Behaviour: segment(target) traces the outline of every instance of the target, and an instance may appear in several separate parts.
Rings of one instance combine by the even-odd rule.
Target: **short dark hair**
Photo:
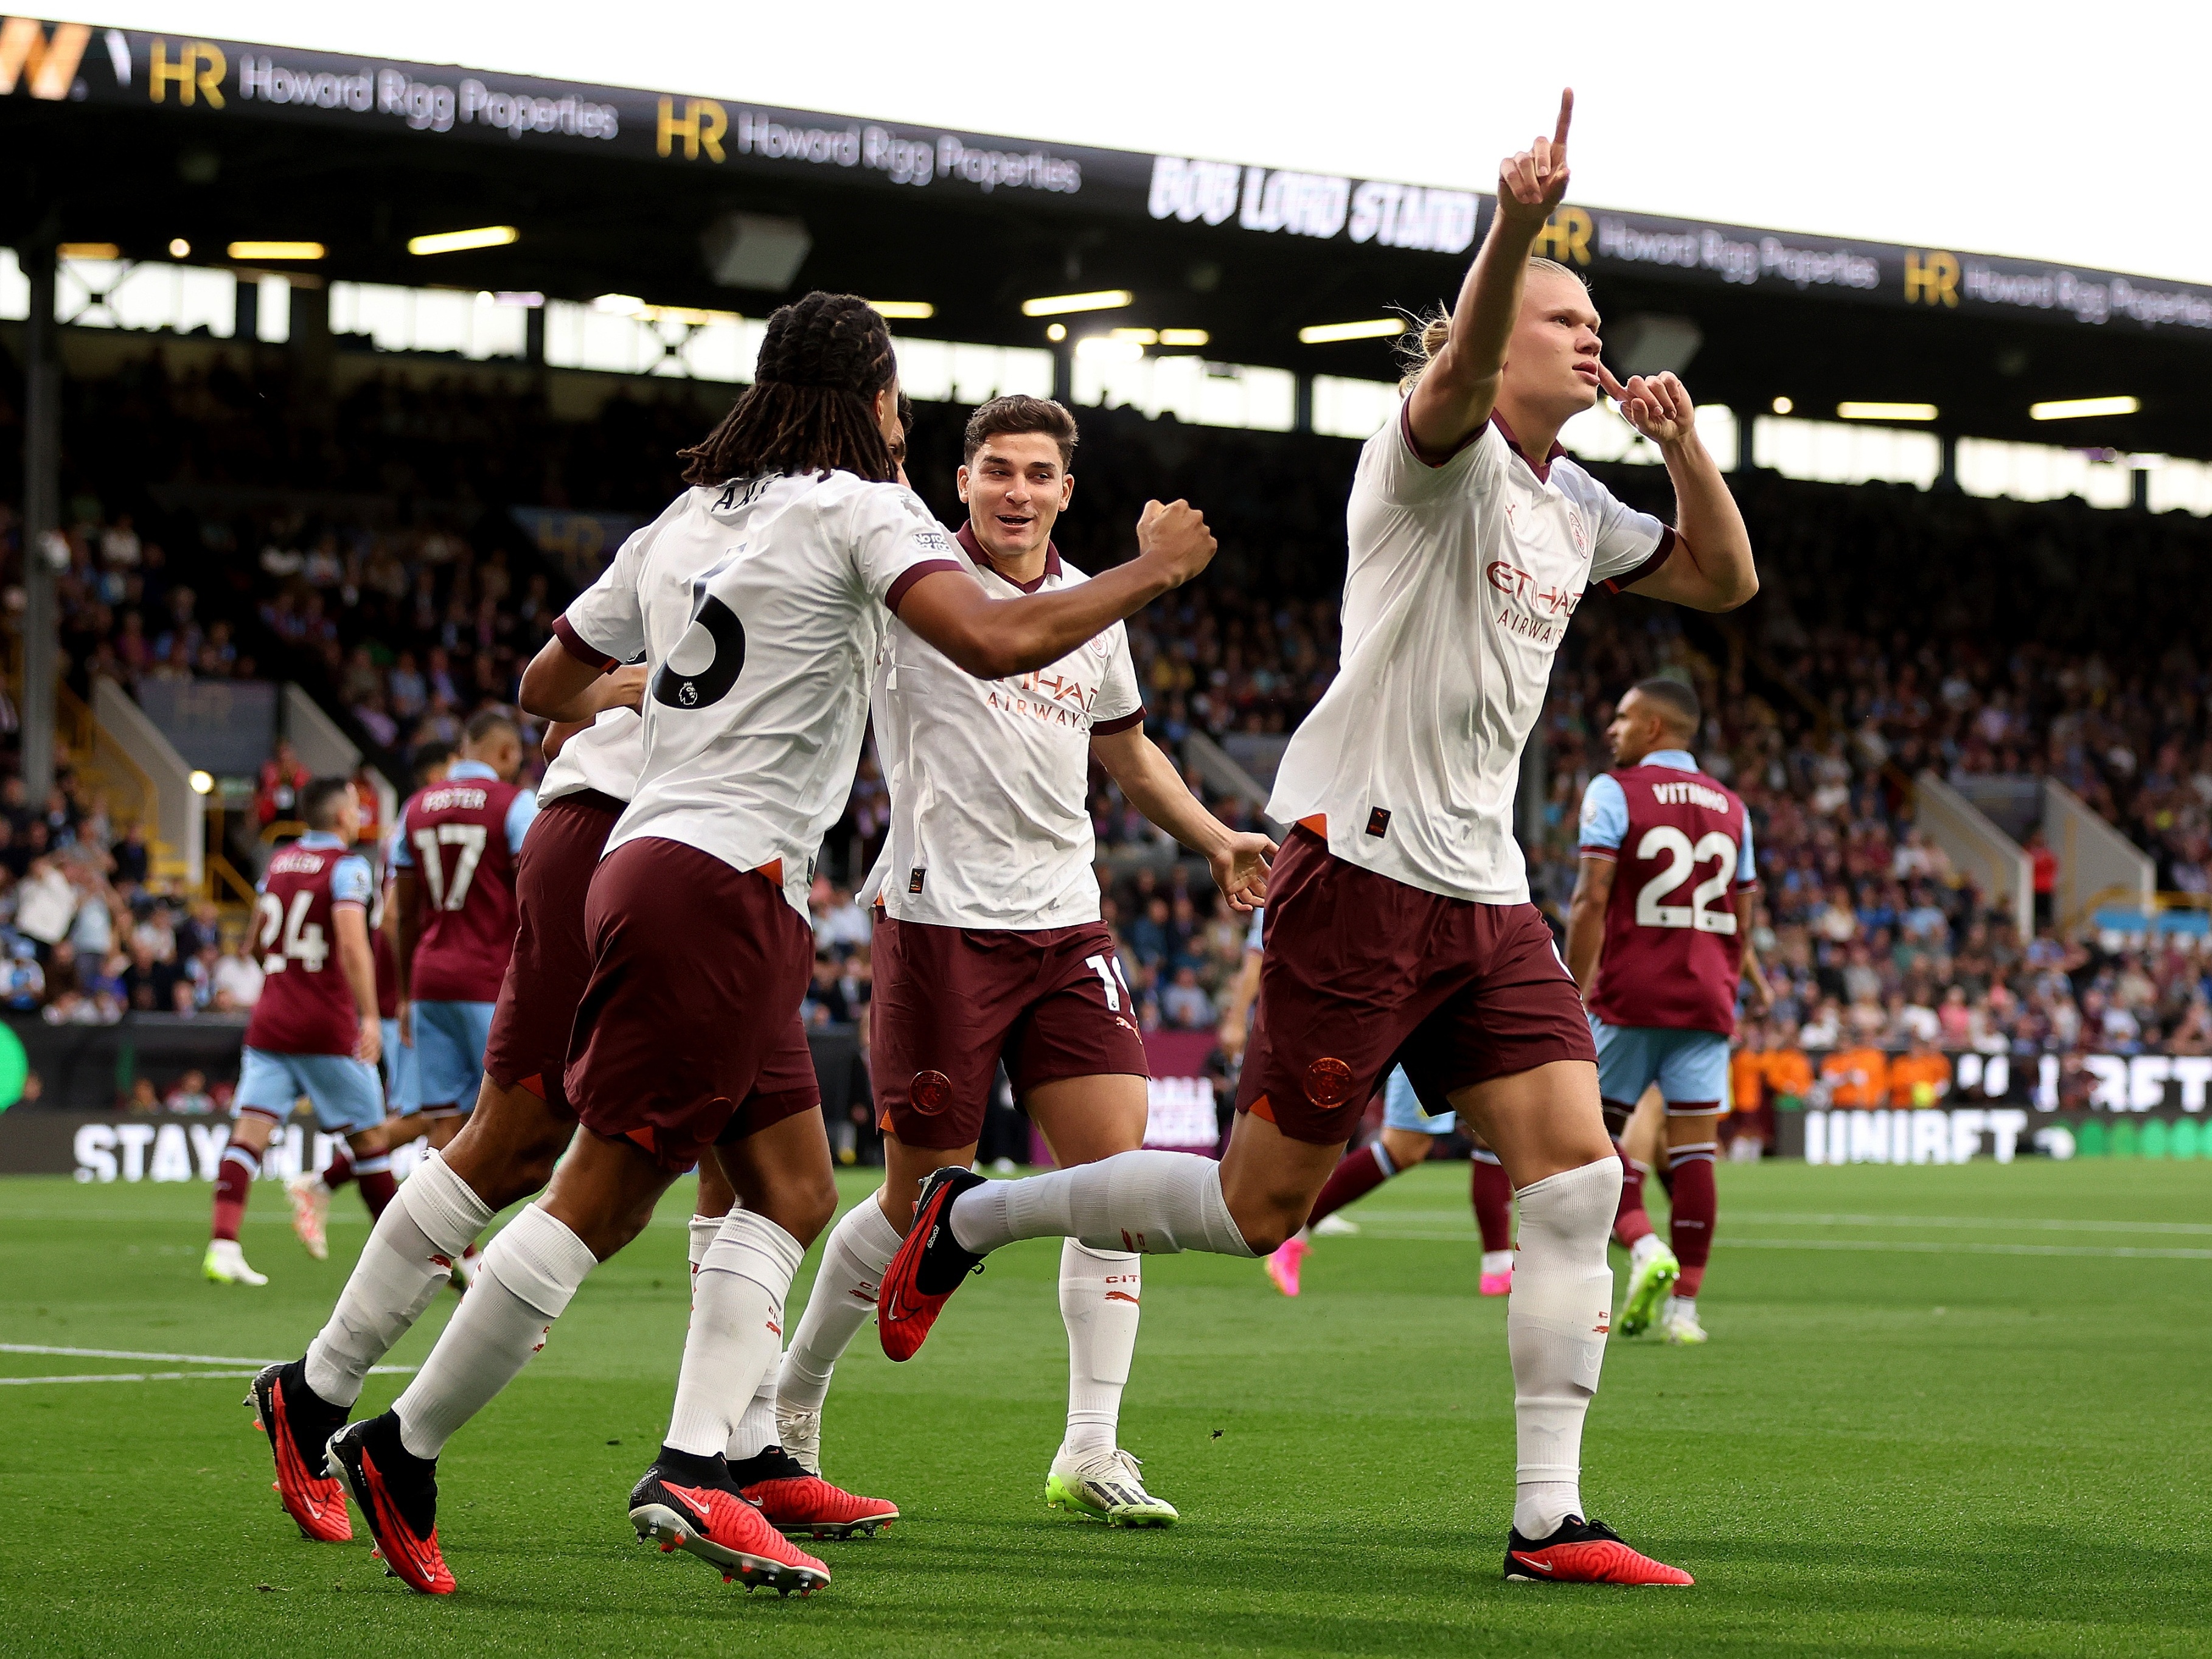
[[[1078,428],[1071,413],[1056,400],[1012,393],[993,399],[979,407],[969,419],[963,435],[963,462],[969,465],[985,441],[992,436],[1041,433],[1054,438],[1058,447],[1063,470],[1070,470],[1078,439]]]
[[[441,739],[434,739],[418,745],[414,751],[413,764],[418,784],[425,780],[432,768],[449,764],[454,758],[457,751],[454,744]]]
[[[349,780],[334,775],[313,779],[299,793],[301,817],[311,830],[328,830],[334,827],[345,800],[352,797],[353,787]]]
[[[492,704],[480,709],[471,715],[464,726],[465,744],[478,744],[487,738],[502,730],[520,739],[520,728],[514,718],[504,708]]]
[[[1694,737],[1702,725],[1702,707],[1695,690],[1678,679],[1664,677],[1656,677],[1638,682],[1632,690],[1662,705],[1669,718],[1669,723]]]
[[[890,336],[881,315],[858,296],[816,291],[771,313],[757,357],[753,383],[704,441],[678,453],[688,464],[683,476],[688,484],[710,486],[738,477],[847,471],[871,481],[893,482],[897,471],[872,406],[873,398],[896,380],[896,362]]]

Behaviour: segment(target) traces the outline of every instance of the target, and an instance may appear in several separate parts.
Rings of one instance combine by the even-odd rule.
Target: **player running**
[[[391,846],[396,883],[392,913],[402,1040],[414,1046],[420,1110],[390,1131],[394,1146],[427,1132],[434,1151],[451,1142],[477,1100],[493,1013],[516,938],[515,863],[539,806],[535,793],[517,785],[525,753],[514,720],[497,709],[483,709],[466,722],[460,754],[443,779],[418,791],[397,813]]]
[[[308,832],[271,856],[259,884],[252,941],[265,978],[246,1030],[232,1130],[215,1183],[211,1237],[202,1269],[210,1281],[262,1285],[268,1280],[246,1261],[238,1241],[239,1225],[268,1139],[305,1094],[323,1131],[345,1136],[355,1152],[362,1195],[374,1217],[384,1209],[394,1193],[385,1149],[383,1100],[375,1070],[381,1048],[367,918],[374,882],[368,861],[351,851],[360,827],[360,806],[349,780],[323,777],[303,789],[299,807]]]
[[[1304,1260],[1311,1251],[1310,1238],[1345,1206],[1426,1159],[1458,1126],[1455,1111],[1425,1112],[1405,1069],[1394,1067],[1385,1085],[1383,1126],[1376,1139],[1344,1157],[1322,1187],[1304,1225],[1266,1258],[1270,1281],[1287,1297],[1301,1295]],[[1496,1297],[1510,1294],[1513,1261],[1510,1206],[1513,1191],[1495,1152],[1478,1141],[1470,1149],[1470,1200],[1482,1246],[1478,1285],[1480,1295]]]
[[[730,1480],[725,1454],[733,1428],[780,1353],[783,1301],[801,1253],[835,1210],[835,1180],[799,1009],[813,957],[804,910],[813,852],[848,795],[865,720],[868,678],[892,612],[969,672],[999,678],[1048,664],[1204,568],[1214,544],[1187,505],[1147,505],[1136,560],[1069,591],[1000,601],[987,597],[917,498],[893,483],[896,365],[881,317],[855,297],[815,294],[770,317],[752,386],[690,459],[694,483],[556,624],[564,651],[542,653],[524,678],[524,706],[551,717],[625,658],[644,653],[649,674],[640,784],[592,881],[586,910],[592,967],[571,1038],[564,1086],[581,1127],[545,1194],[507,1224],[486,1250],[481,1276],[393,1410],[341,1431],[330,1444],[389,1562],[416,1589],[452,1589],[435,1533],[435,1461],[448,1437],[521,1370],[592,1267],[634,1237],[678,1171],[714,1155],[739,1197],[702,1261],[669,1437],[630,1499],[638,1534],[698,1555],[728,1577],[805,1591],[829,1581],[828,1569],[777,1534]]]
[[[921,1182],[939,1164],[973,1163],[995,1070],[1003,1059],[1017,1097],[1065,1167],[1142,1146],[1147,1116],[1148,1068],[1132,998],[1101,911],[1086,793],[1094,759],[1146,817],[1206,857],[1228,902],[1241,910],[1262,894],[1271,840],[1230,830],[1205,809],[1143,730],[1145,713],[1123,627],[1115,623],[1048,666],[1012,678],[979,680],[896,617],[873,683],[874,730],[892,800],[889,837],[860,896],[879,907],[873,935],[870,1067],[883,1127],[886,1179],[872,1201],[854,1206],[832,1232],[803,1318],[781,1366],[777,1415],[782,1447],[817,1474],[822,1407],[836,1360],[874,1310],[877,1285],[912,1219]],[[1045,1480],[1047,1504],[1115,1525],[1158,1526],[1177,1519],[1174,1505],[1151,1494],[1115,1432],[1138,1333],[1142,1259],[1133,1252],[1092,1249],[1070,1239],[1062,1249],[1059,1297],[1070,1346],[1066,1432]],[[1074,590],[1087,579],[1058,553],[1051,531],[1073,496],[1076,422],[1057,402],[1014,395],[984,404],[968,422],[957,483],[970,516],[955,537],[963,566],[993,599]]]
[[[391,929],[387,925],[396,880],[388,842],[383,848],[383,874],[369,917],[372,954],[375,969],[382,1051],[380,1067],[387,1114],[395,1118],[411,1117],[419,1109],[414,1048],[400,1036],[398,983]],[[327,1211],[333,1192],[354,1180],[357,1173],[348,1147],[341,1142],[321,1170],[303,1170],[286,1182],[295,1232],[313,1259],[327,1259]],[[417,788],[442,781],[453,758],[453,746],[441,741],[421,745],[415,757]],[[387,1130],[387,1149],[404,1143],[391,1141]]]
[[[1642,1204],[1640,1181],[1625,1184],[1614,1234],[1630,1252],[1630,1281],[1618,1324],[1623,1336],[1640,1335],[1658,1312],[1662,1334],[1671,1345],[1707,1340],[1695,1309],[1717,1215],[1714,1164],[1719,1116],[1727,1109],[1728,1070],[1740,980],[1749,979],[1756,1006],[1768,999],[1751,939],[1758,885],[1749,817],[1739,796],[1700,772],[1691,750],[1703,719],[1695,692],[1675,680],[1654,678],[1626,694],[1607,732],[1617,769],[1591,780],[1581,806],[1579,876],[1569,910],[1568,964],[1586,1000],[1598,1055],[1600,1095],[1608,1128],[1618,1144],[1645,1088],[1656,1084],[1665,1103],[1667,1161],[1671,1179],[1673,1249],[1657,1237]]]
[[[1504,1567],[1508,1579],[1688,1583],[1690,1576],[1636,1553],[1584,1511],[1578,1488],[1581,1430],[1602,1363],[1613,1285],[1605,1250],[1622,1179],[1599,1105],[1595,1051],[1581,1000],[1534,904],[1510,820],[1520,758],[1568,619],[1592,581],[1715,611],[1739,605],[1757,589],[1751,547],[1723,475],[1698,438],[1689,397],[1673,375],[1618,383],[1599,363],[1598,313],[1571,270],[1529,258],[1535,238],[1565,192],[1569,94],[1555,133],[1504,163],[1493,222],[1452,314],[1427,326],[1397,419],[1365,445],[1351,493],[1342,669],[1283,757],[1268,816],[1297,826],[1272,870],[1259,1009],[1238,1087],[1238,1122],[1223,1161],[1141,1151],[1020,1181],[985,1182],[963,1169],[936,1171],[882,1287],[878,1334],[894,1359],[915,1352],[945,1301],[989,1251],[1020,1238],[1060,1236],[1146,1250],[1265,1255],[1304,1222],[1368,1096],[1396,1058],[1427,1106],[1459,1110],[1498,1153],[1519,1200],[1519,1248],[1507,1320],[1518,1428],[1517,1490]],[[1662,452],[1676,490],[1680,533],[1623,506],[1555,446],[1555,434],[1605,389]]]

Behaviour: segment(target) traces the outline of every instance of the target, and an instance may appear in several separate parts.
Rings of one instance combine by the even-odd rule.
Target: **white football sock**
[[[1666,1247],[1666,1241],[1656,1232],[1641,1236],[1630,1249],[1629,1255],[1631,1269],[1639,1269]]]
[[[725,1454],[734,1430],[781,1352],[784,1302],[804,1249],[790,1234],[757,1212],[738,1208],[726,1217],[697,1273],[690,1325],[666,1446],[704,1457]]]
[[[1097,1249],[1168,1255],[1189,1249],[1249,1258],[1255,1255],[1234,1222],[1223,1195],[1218,1164],[1190,1153],[1134,1150],[1091,1164],[1018,1180],[991,1181],[967,1191],[951,1206],[954,1239],[966,1249],[985,1253],[1020,1239],[1044,1237],[1075,1237]]]
[[[433,1151],[422,1161],[378,1220],[327,1324],[307,1350],[306,1380],[314,1393],[332,1406],[350,1407],[358,1399],[368,1371],[406,1334],[450,1276],[452,1266],[493,1218],[490,1208]]]
[[[841,1218],[830,1234],[803,1315],[781,1363],[778,1382],[779,1403],[787,1410],[819,1410],[838,1358],[875,1310],[881,1278],[902,1240],[872,1194]]]
[[[705,1216],[696,1213],[689,1219],[687,1257],[694,1280],[705,1258],[706,1253],[720,1227],[724,1218]]]
[[[734,1465],[780,1443],[775,1413],[778,1394],[778,1365],[772,1362],[764,1370],[750,1401],[747,1404],[730,1435],[726,1452],[726,1461]]]
[[[421,1371],[396,1403],[404,1448],[418,1457],[435,1459],[452,1434],[490,1401],[543,1347],[550,1329],[597,1262],[591,1251],[566,1225],[534,1203],[506,1225],[483,1255],[477,1276]]]
[[[1482,1253],[1480,1271],[1485,1277],[1510,1272],[1514,1266],[1515,1254],[1511,1249],[1498,1251],[1486,1251]]]
[[[1546,1178],[1518,1190],[1520,1247],[1508,1307],[1509,1349],[1515,1381],[1517,1437],[1516,1496],[1512,1525],[1528,1540],[1545,1539],[1570,1515],[1584,1515],[1578,1490],[1583,1424],[1600,1378],[1614,1285],[1605,1251],[1623,1180],[1619,1158],[1610,1155],[1594,1163]]]
[[[1070,1238],[1064,1243],[1060,1265],[1060,1304],[1069,1340],[1069,1402],[1063,1450],[1072,1455],[1115,1448],[1121,1396],[1128,1377],[1138,1331],[1141,1287],[1141,1256],[1132,1253],[1095,1250]]]

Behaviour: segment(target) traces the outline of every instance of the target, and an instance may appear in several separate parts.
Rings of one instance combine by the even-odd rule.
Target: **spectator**
[[[1881,1048],[1863,1043],[1855,1047],[1837,1049],[1823,1057],[1820,1068],[1820,1081],[1828,1087],[1830,1105],[1840,1109],[1870,1108],[1887,1103],[1888,1088],[1888,1061]]]
[[[252,1009],[259,999],[264,976],[260,968],[241,945],[222,954],[212,975],[212,1007],[218,1012],[238,1012]]]
[[[11,948],[0,987],[4,987],[4,1004],[9,1011],[19,1012],[36,1012],[46,1000],[46,987],[45,974],[36,958],[36,946],[31,939],[19,939]]]
[[[207,1089],[207,1080],[204,1071],[194,1068],[186,1070],[162,1102],[165,1109],[173,1114],[186,1115],[205,1115],[214,1112],[214,1103]]]
[[[1210,1028],[1215,1023],[1216,1014],[1212,1000],[1199,982],[1197,967],[1187,963],[1176,969],[1171,984],[1160,995],[1161,1013],[1165,1023],[1178,1029],[1191,1030]]]
[[[2055,921],[2053,911],[2059,863],[2054,852],[2049,848],[2040,829],[2031,830],[2024,847],[2031,860],[2032,879],[2035,922],[2039,928],[2052,927]]]
[[[1948,1093],[1952,1081],[1951,1062],[1934,1048],[1931,1039],[1915,1030],[1906,1053],[1890,1062],[1888,1079],[1889,1103],[1897,1108],[1935,1106]]]
[[[276,822],[292,820],[295,815],[298,793],[311,781],[312,774],[300,760],[289,739],[278,738],[270,758],[260,769],[255,802],[258,822],[264,828]]]
[[[842,974],[837,957],[831,951],[817,951],[812,975],[804,1000],[803,1012],[806,1023],[811,1026],[848,1024],[852,1014],[841,983]]]
[[[80,906],[80,895],[56,860],[48,856],[35,861],[17,889],[15,926],[18,931],[49,949],[67,936]]]

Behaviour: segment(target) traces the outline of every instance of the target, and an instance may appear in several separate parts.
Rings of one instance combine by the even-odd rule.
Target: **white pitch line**
[[[1737,1219],[1777,1224],[1917,1226],[1936,1228],[2010,1228],[2028,1231],[2212,1236],[2212,1224],[2177,1222],[2113,1222],[2074,1219],[1918,1216],[1902,1214],[1863,1214],[1738,1212]]]
[[[256,1370],[240,1374],[251,1376],[270,1364],[282,1362],[263,1358],[104,1349],[73,1346],[0,1343],[0,1353],[153,1361],[209,1365],[252,1366]],[[413,1375],[417,1367],[382,1365],[371,1367],[371,1373]],[[0,1379],[19,1381],[68,1380],[40,1378],[33,1379]]]
[[[1714,1248],[1732,1247],[1787,1250],[1892,1252],[1929,1254],[1970,1254],[2094,1258],[2212,1261],[2212,1249],[2166,1249],[2136,1247],[2102,1247],[1931,1241],[1773,1239],[1735,1237],[1723,1231],[1713,1240]],[[1477,1236],[1472,1231],[1389,1231],[1368,1226],[1360,1237],[1370,1239],[1474,1243]]]
[[[207,1370],[144,1373],[94,1374],[26,1377],[0,1377],[0,1386],[24,1386],[51,1383],[72,1384],[103,1382],[144,1382],[155,1381],[246,1379],[259,1374],[252,1370]]]
[[[2212,1236],[2212,1224],[2178,1222],[2137,1222],[2015,1218],[1975,1218],[1888,1213],[1842,1213],[1723,1211],[1724,1218],[1758,1224],[1838,1226],[1922,1227],[1948,1229],[2015,1229],[2020,1231],[2194,1236]],[[1364,1230],[1395,1222],[1435,1223],[1464,1220],[1469,1212],[1462,1210],[1411,1210],[1380,1209],[1368,1212],[1369,1219],[1361,1222]]]

